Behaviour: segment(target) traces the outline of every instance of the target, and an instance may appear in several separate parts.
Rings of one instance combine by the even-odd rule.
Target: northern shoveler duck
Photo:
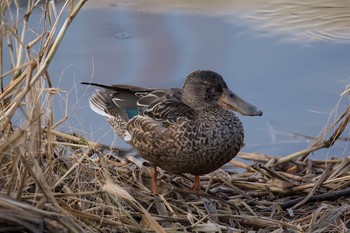
[[[89,102],[92,110],[106,118],[115,132],[138,151],[140,155],[151,163],[152,192],[157,194],[157,172],[156,167],[160,167],[166,171],[174,174],[187,173],[194,175],[194,181],[193,190],[200,190],[200,176],[211,172],[219,168],[236,156],[243,144],[244,134],[242,123],[232,110],[240,112],[242,115],[261,116],[262,112],[254,106],[244,101],[230,90],[221,75],[209,70],[198,70],[189,74],[185,81],[183,88],[161,89],[151,89],[140,87],[124,85],[114,85],[110,86],[94,83],[82,83],[104,88],[104,90],[97,90],[91,97]]]

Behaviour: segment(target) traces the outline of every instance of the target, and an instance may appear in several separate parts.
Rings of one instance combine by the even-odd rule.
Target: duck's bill
[[[252,116],[260,116],[264,113],[263,112],[253,105],[245,101],[238,96],[230,90],[225,88],[224,89],[223,93],[221,96],[218,101],[218,104],[224,108],[231,110],[237,111],[243,115]]]

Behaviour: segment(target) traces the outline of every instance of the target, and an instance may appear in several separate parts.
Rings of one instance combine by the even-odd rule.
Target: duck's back
[[[89,102],[92,110],[105,117],[119,137],[124,138],[126,135],[126,128],[133,118],[139,116],[147,116],[154,120],[165,123],[173,121],[177,119],[182,114],[178,103],[181,105],[181,89],[174,88],[172,89],[149,89],[135,86],[123,85],[116,85],[110,86],[93,83],[82,83],[101,87],[105,89],[96,91],[91,97]],[[185,111],[188,112],[187,108]]]

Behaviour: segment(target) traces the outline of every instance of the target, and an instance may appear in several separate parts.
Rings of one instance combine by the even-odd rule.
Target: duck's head
[[[198,70],[189,74],[186,80],[183,88],[182,97],[182,101],[189,106],[195,109],[201,108],[205,106],[215,105],[219,105],[224,108],[231,110],[237,111],[243,115],[256,116],[261,116],[263,112],[253,105],[245,101],[238,96],[229,89],[227,85],[222,76],[215,72],[208,70]]]

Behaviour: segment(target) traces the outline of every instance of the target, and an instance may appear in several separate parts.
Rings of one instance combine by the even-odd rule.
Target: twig
[[[324,171],[323,173],[315,184],[314,186],[305,198],[306,199],[304,199],[294,206],[293,205],[293,209],[297,208],[304,204],[313,196],[317,189],[329,176],[331,172],[332,166],[333,165],[328,165]]]
[[[334,201],[340,198],[341,197],[349,197],[350,195],[350,188],[346,188],[346,189],[334,191],[331,191],[327,193],[315,195],[311,196],[304,204],[310,203],[313,202],[332,201]],[[305,199],[305,197],[300,197],[293,200],[288,201],[278,204],[284,209],[286,209],[291,207],[295,205]]]
[[[342,133],[345,129],[350,119],[350,105],[343,113],[334,123],[330,128],[325,131],[329,132],[332,128],[334,128],[336,124],[340,122],[341,118],[343,120],[340,125],[339,125],[335,131],[328,140],[318,144],[319,145],[313,145],[310,147],[306,149],[289,155],[285,157],[279,159],[274,163],[270,166],[276,166],[294,159],[301,156],[306,156],[310,153],[314,151],[318,150],[322,148],[328,148],[332,146]]]

